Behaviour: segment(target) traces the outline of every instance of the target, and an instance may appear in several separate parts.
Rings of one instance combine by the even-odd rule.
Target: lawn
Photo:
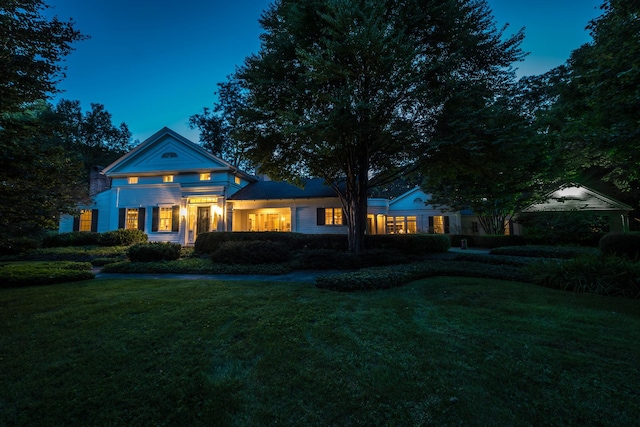
[[[451,277],[426,279],[385,291],[342,293],[317,289],[311,284],[290,283],[101,279],[67,284],[0,290],[0,425],[307,425],[638,425],[640,410],[640,301],[570,293],[515,282]]]

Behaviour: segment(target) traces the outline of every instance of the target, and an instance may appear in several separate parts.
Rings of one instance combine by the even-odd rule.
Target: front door
[[[197,220],[196,235],[203,233],[210,232],[211,216],[211,207],[197,207]]]

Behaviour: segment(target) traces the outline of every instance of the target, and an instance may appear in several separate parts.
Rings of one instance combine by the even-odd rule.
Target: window
[[[166,152],[162,154],[161,158],[178,158],[177,153],[173,152]]]
[[[92,231],[92,219],[93,215],[91,210],[82,210],[80,214],[79,223],[79,230],[77,231]]]
[[[167,175],[163,176],[163,182],[166,183],[170,183],[174,181],[174,176],[172,175]]]
[[[474,221],[471,223],[472,229],[472,233],[474,233],[474,234],[479,232],[479,226],[478,222]]]
[[[343,225],[343,219],[342,208],[325,208],[325,225]]]
[[[209,181],[211,178],[211,174],[209,173],[201,173],[199,176],[200,181]]]
[[[241,185],[239,184],[241,184],[241,180],[240,178],[236,176],[234,179],[235,184]]]
[[[139,223],[139,213],[138,209],[126,209],[126,219],[125,228],[135,230],[133,229],[138,229]]]
[[[152,210],[152,215],[151,232],[178,232],[180,224],[180,205],[173,205],[175,206],[153,207]]]
[[[128,177],[128,184],[138,184],[138,177],[136,176],[130,176],[132,177]]]
[[[450,224],[449,216],[429,216],[429,232],[437,234],[449,234],[449,227],[450,229],[449,222]]]
[[[171,231],[172,227],[172,223],[173,209],[171,208],[160,208],[159,213],[159,231]]]
[[[400,234],[411,233],[415,234],[417,231],[417,216],[399,216],[397,217],[387,217],[387,230],[389,234]]]

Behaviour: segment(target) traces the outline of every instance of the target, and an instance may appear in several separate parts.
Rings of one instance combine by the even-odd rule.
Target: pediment
[[[199,146],[170,130],[165,128],[107,167],[104,171],[109,176],[129,175],[133,174],[142,175],[149,173],[172,172],[222,169],[231,169],[229,164],[205,151]]]
[[[534,204],[523,210],[523,212],[552,212],[575,211],[624,211],[631,210],[631,207],[625,204],[586,187],[575,184],[568,184],[562,186],[556,190],[548,193],[544,202]]]

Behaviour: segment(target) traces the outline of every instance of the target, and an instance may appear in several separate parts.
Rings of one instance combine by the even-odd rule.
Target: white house
[[[130,152],[102,170],[94,170],[92,182],[92,204],[82,207],[78,217],[62,216],[59,232],[82,231],[104,232],[120,228],[139,229],[148,234],[150,241],[168,241],[192,246],[199,234],[212,231],[274,231],[316,234],[347,234],[347,228],[340,201],[333,190],[320,179],[307,179],[303,188],[280,182],[261,180],[234,167],[168,128],[163,128]],[[374,198],[368,200],[368,218],[367,229],[370,234],[391,234],[427,232],[445,234],[481,234],[477,220],[471,212],[445,212],[429,204],[430,196],[416,187],[394,199]],[[622,216],[623,224],[629,207],[592,191],[586,193],[603,203],[611,209],[615,218]],[[556,197],[550,194],[551,200],[569,200],[566,196]],[[528,208],[535,210],[544,210],[552,205]],[[588,206],[597,206],[592,201]]]

